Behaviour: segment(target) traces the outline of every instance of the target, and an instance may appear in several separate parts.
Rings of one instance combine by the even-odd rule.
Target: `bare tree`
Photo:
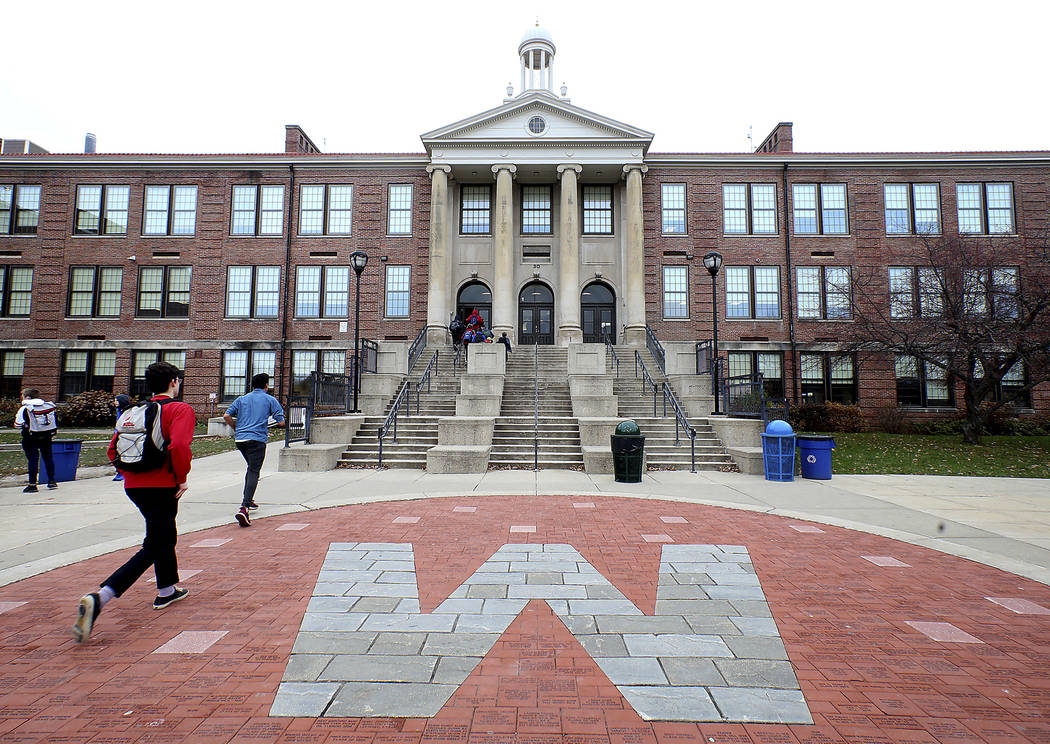
[[[913,365],[917,372],[938,379],[944,390],[960,381],[964,389],[963,440],[978,444],[986,422],[994,412],[1029,398],[1034,387],[1050,380],[1050,248],[1045,234],[1036,239],[998,236],[917,236],[914,258],[902,260],[899,268],[854,267],[850,290],[852,317],[847,350],[863,353],[889,355],[896,365]]]

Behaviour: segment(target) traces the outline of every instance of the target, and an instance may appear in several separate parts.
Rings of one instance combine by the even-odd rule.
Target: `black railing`
[[[466,347],[463,343],[454,345],[454,356],[452,364],[453,371],[453,375],[458,375],[461,367],[464,372],[467,370],[467,356]]]
[[[696,343],[695,349],[696,361],[696,375],[705,375],[712,374],[713,370],[713,348],[711,340],[707,340]]]
[[[427,393],[431,393],[431,381],[432,373],[437,369],[439,358],[439,351],[436,349],[433,355],[427,365],[416,386],[416,416],[420,415],[421,408],[420,405],[420,391],[425,383]]]
[[[377,373],[378,343],[367,339],[361,339],[361,348],[360,352],[361,358],[361,371],[367,373]]]
[[[766,413],[762,374],[754,374],[725,378],[722,384],[722,400],[724,412],[730,416],[765,419]]]
[[[383,446],[384,440],[387,434],[392,428],[393,432],[393,441],[397,443],[397,420],[401,407],[410,399],[411,381],[406,379],[403,385],[395,399],[390,411],[384,423],[380,428],[378,432],[378,467],[382,467],[383,461]]]
[[[312,395],[306,394],[304,395],[288,395],[285,413],[286,414],[285,447],[289,447],[292,442],[308,442],[311,416],[312,416]]]
[[[313,419],[317,417],[345,414],[351,410],[353,383],[353,375],[341,375],[314,371],[307,378],[296,380],[294,388],[303,392],[288,395],[287,399],[285,443],[286,448],[292,442],[303,441],[309,443]]]
[[[426,346],[427,342],[427,329],[425,325],[415,339],[409,349],[408,358],[408,370],[412,369],[416,361],[422,353]]]
[[[635,354],[635,377],[638,377],[639,367],[642,374],[642,379],[641,394],[646,394],[647,388],[653,393],[653,418],[658,417],[657,408],[657,399],[660,389],[652,379],[641,356],[640,352],[636,349]]]
[[[695,439],[697,434],[695,429],[690,424],[687,417],[681,407],[675,396],[673,391],[667,381],[662,384],[663,392],[665,415],[666,411],[667,403],[670,402],[675,418],[676,428],[675,447],[679,446],[679,428],[682,427],[688,434],[690,438],[691,454],[691,472],[696,473],[695,462]]]
[[[620,361],[617,356],[614,345],[612,344],[610,334],[608,333],[603,333],[603,339],[608,353],[611,354],[615,368],[615,375],[618,379],[620,372]]]
[[[645,327],[646,337],[646,344],[648,349],[654,358],[662,373],[666,375],[665,355],[664,350],[655,333],[647,324]]]

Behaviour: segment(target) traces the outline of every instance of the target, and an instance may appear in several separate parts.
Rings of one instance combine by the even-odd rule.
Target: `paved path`
[[[144,580],[105,610],[89,643],[76,646],[69,635],[76,598],[112,570],[141,538],[141,521],[115,482],[97,477],[29,497],[16,488],[0,488],[5,525],[0,537],[0,742],[463,742],[467,744],[657,744],[677,742],[1046,742],[1050,736],[1047,632],[1050,628],[1050,482],[1031,480],[849,476],[782,484],[735,474],[652,472],[638,485],[572,472],[494,472],[473,476],[437,476],[414,471],[345,470],[312,474],[275,473],[277,444],[272,446],[257,499],[263,505],[249,530],[232,524],[244,468],[237,452],[196,462],[180,515],[180,571],[191,596],[161,613],[148,609],[156,587]]]

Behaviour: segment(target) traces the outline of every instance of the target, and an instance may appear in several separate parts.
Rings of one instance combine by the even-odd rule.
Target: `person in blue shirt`
[[[258,509],[254,497],[265,456],[268,437],[268,421],[272,416],[279,427],[285,426],[284,412],[279,402],[268,393],[269,375],[263,372],[252,377],[252,391],[236,399],[229,407],[223,417],[226,423],[235,429],[235,442],[247,465],[242,505],[234,517],[243,528],[250,525],[249,510]]]

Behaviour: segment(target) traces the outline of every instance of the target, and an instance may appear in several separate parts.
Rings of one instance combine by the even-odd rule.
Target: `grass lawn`
[[[980,445],[974,446],[963,443],[960,435],[898,435],[879,433],[832,433],[836,446],[832,458],[833,473],[946,475],[1050,478],[1050,436],[984,436]]]

